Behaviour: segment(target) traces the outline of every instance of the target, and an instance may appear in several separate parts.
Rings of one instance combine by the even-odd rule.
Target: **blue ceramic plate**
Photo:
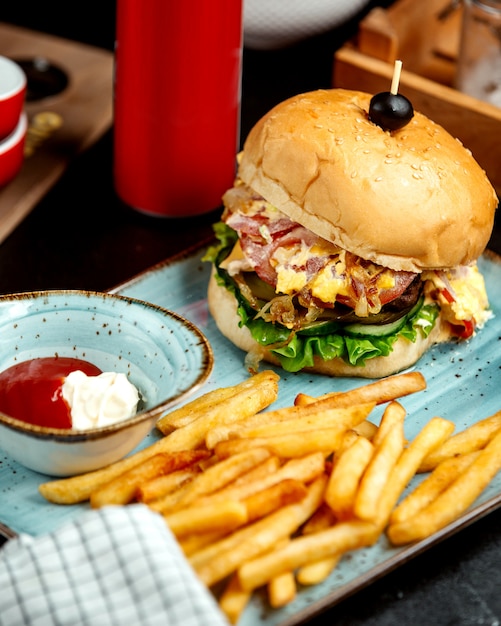
[[[410,439],[435,415],[454,420],[458,431],[500,409],[499,384],[501,376],[501,352],[498,345],[501,332],[501,290],[497,287],[501,282],[501,261],[496,255],[485,254],[479,263],[485,277],[494,317],[470,342],[461,345],[453,343],[435,346],[415,366],[426,378],[427,390],[402,399],[409,416],[406,423],[406,435]],[[461,519],[425,541],[400,548],[392,548],[383,537],[374,547],[356,551],[342,561],[326,581],[316,586],[300,590],[294,602],[279,610],[269,610],[263,596],[257,593],[243,615],[238,626],[294,626],[345,598],[444,538],[501,505],[501,475],[497,476],[479,499]],[[200,260],[204,251],[196,250],[187,255],[161,264],[120,286],[114,291],[149,301],[178,312],[198,326],[210,341],[214,354],[214,373],[206,386],[194,394],[200,395],[212,388],[235,384],[247,376],[243,353],[221,336],[207,311],[206,290],[211,266]],[[37,534],[54,529],[66,519],[77,516],[87,505],[63,507],[44,502],[36,489],[42,481],[40,476],[27,471],[5,457],[0,465],[0,520],[15,530]],[[277,370],[281,377],[277,407],[290,405],[299,391],[314,395],[357,387],[366,382],[359,379],[335,379],[302,373],[292,374]],[[158,436],[153,432],[141,446],[151,443]]]

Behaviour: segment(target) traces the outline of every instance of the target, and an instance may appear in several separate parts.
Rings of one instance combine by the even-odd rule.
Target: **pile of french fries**
[[[457,519],[482,492],[501,467],[501,411],[455,434],[453,421],[433,416],[411,442],[405,439],[404,424],[407,414],[401,399],[426,388],[426,381],[418,371],[397,375],[344,392],[334,392],[315,398],[299,392],[291,407],[269,409],[278,396],[279,376],[272,370],[261,372],[234,386],[211,391],[161,418],[156,426],[165,436],[133,455],[98,471],[42,484],[39,491],[49,502],[70,504],[89,500],[92,508],[141,502],[162,515],[200,579],[210,588],[224,588],[217,598],[230,623],[237,623],[254,590],[264,587],[271,607],[281,607],[293,600],[300,585],[314,585],[326,579],[347,552],[374,544],[384,532],[394,546],[419,541]],[[402,493],[417,474],[427,473],[405,497]],[[380,419],[371,421],[376,406],[381,406]]]

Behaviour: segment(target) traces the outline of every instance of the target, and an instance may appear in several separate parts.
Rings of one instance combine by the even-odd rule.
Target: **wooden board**
[[[0,243],[6,238],[62,174],[72,159],[98,139],[112,124],[113,54],[108,51],[0,22],[0,54],[15,60],[42,58],[65,73],[69,83],[60,93],[24,103],[28,117],[29,127],[22,170],[7,186],[0,190]]]
[[[453,87],[460,23],[459,9],[452,0],[425,0],[417,3],[413,0],[401,0],[387,9],[374,9],[361,23],[356,37],[335,53],[332,80],[333,87],[359,90],[374,93],[388,90],[391,84],[395,58],[402,59],[404,68],[400,79],[400,91],[410,99],[415,109],[423,113],[445,128],[471,150],[474,157],[485,170],[497,193],[501,196],[501,108],[458,91]],[[433,32],[441,37],[432,37]]]
[[[376,7],[360,22],[357,37],[357,49],[364,54],[391,63],[397,58],[404,60],[405,68],[409,71],[432,80],[452,87],[454,82],[455,64],[459,47],[462,12],[461,2],[456,0],[400,0],[386,9]]]

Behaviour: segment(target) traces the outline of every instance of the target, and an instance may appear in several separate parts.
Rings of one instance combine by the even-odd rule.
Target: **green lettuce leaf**
[[[219,265],[229,254],[238,240],[238,234],[223,222],[218,222],[213,225],[213,228],[217,241],[207,249],[206,254],[202,257],[202,261],[211,262],[218,268]]]

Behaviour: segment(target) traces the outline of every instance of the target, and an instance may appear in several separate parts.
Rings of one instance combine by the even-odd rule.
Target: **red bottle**
[[[114,94],[114,179],[116,192],[126,204],[144,213],[168,217],[186,217],[211,211],[221,206],[221,195],[233,184],[239,140],[242,48],[242,0],[117,0]]]

